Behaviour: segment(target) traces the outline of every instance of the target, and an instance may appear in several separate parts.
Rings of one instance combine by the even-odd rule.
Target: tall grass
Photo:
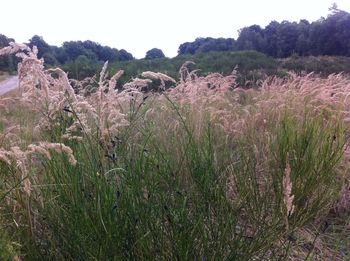
[[[21,113],[16,117],[14,105],[8,100],[1,100],[9,112],[1,111],[7,117],[0,134],[0,193],[0,224],[3,232],[0,236],[0,249],[5,249],[3,259],[48,260],[266,260],[299,257],[323,257],[313,249],[326,250],[329,255],[338,258],[337,251],[345,251],[330,246],[326,239],[317,245],[311,239],[312,248],[300,247],[301,235],[314,226],[313,233],[320,233],[318,226],[335,209],[346,178],[347,130],[346,92],[348,82],[344,78],[323,80],[308,77],[294,78],[288,81],[268,80],[260,90],[244,90],[237,87],[235,74],[224,77],[218,74],[199,77],[184,65],[180,71],[180,81],[163,93],[145,93],[141,91],[149,81],[135,79],[125,85],[123,91],[113,91],[120,72],[108,80],[106,63],[99,78],[72,84],[61,70],[44,71],[42,61],[36,60],[36,51],[21,47],[24,51],[20,68],[21,105],[33,116],[30,122],[22,120]],[[174,80],[165,75],[147,72],[143,76],[157,79],[161,89]],[[330,97],[326,96],[329,90],[336,92]],[[323,81],[318,91],[313,87]],[[26,132],[15,131],[17,125]],[[10,136],[7,131],[10,127],[13,131]]]

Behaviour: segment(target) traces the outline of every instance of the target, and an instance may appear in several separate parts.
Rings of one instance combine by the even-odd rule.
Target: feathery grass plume
[[[117,82],[122,76],[124,74],[124,70],[119,70],[118,72],[113,75],[110,79],[108,85],[108,89],[109,87],[108,91],[111,91],[115,89]]]
[[[5,55],[18,53],[20,51],[25,51],[29,52],[31,51],[29,47],[27,45],[23,44],[16,43],[14,42],[10,42],[9,45],[10,46],[4,47],[1,49],[0,50],[0,56]]]
[[[85,97],[89,95],[96,90],[98,84],[96,80],[96,75],[95,75],[91,77],[87,77],[82,80],[70,79],[69,78],[69,82],[73,89],[76,94],[80,94],[84,96]]]
[[[84,134],[79,130],[84,130],[85,134],[87,134],[91,132],[91,131],[87,125],[86,127],[86,123],[87,121],[85,117],[83,120],[77,120],[72,123],[72,125],[67,128],[66,129],[64,134],[62,135],[62,139],[67,140],[73,140],[82,141],[83,137],[80,135]]]
[[[97,130],[103,140],[108,139],[114,135],[116,135],[120,128],[127,126],[129,124],[126,118],[126,114],[121,112],[121,105],[126,99],[129,100],[134,98],[131,96],[140,93],[135,89],[133,93],[123,92],[118,92],[110,88],[111,87],[116,84],[116,80],[120,77],[122,73],[121,71],[116,74],[114,79],[108,81],[106,72],[108,63],[105,63],[100,75],[99,85],[97,90],[89,96],[86,100],[95,109],[96,113],[95,122],[93,128]],[[79,119],[82,115],[77,115]]]
[[[61,143],[54,143],[43,142],[39,143],[39,146],[35,146],[33,152],[31,149],[30,153],[34,152],[38,152],[48,157],[48,159],[50,159],[50,155],[48,152],[48,150],[53,150],[58,153],[63,153],[67,155],[69,163],[74,166],[78,163],[77,162],[73,154],[73,152],[71,148]]]
[[[7,114],[8,113],[10,112],[10,108],[17,102],[18,102],[18,98],[12,97],[0,97],[0,110],[4,110]]]
[[[140,93],[136,90],[131,92],[130,90],[119,93],[113,90],[117,81],[122,76],[122,71],[117,72],[109,81],[107,78],[107,70],[108,62],[105,63],[102,69],[98,83],[97,90],[87,98],[81,95],[75,94],[74,89],[68,79],[67,74],[58,68],[54,69],[44,70],[43,60],[37,58],[37,50],[34,46],[32,50],[26,48],[26,53],[22,52],[17,54],[22,60],[19,66],[19,70],[20,88],[22,92],[21,102],[27,103],[29,108],[35,110],[46,116],[41,119],[37,129],[38,133],[42,129],[49,129],[53,127],[53,122],[59,124],[58,119],[66,112],[66,116],[72,117],[74,112],[77,119],[82,130],[88,133],[91,131],[102,133],[103,138],[112,134],[111,131],[115,132],[121,127],[129,125],[120,109],[120,103],[134,99],[134,96]],[[67,126],[67,133],[62,135],[66,138],[71,137],[70,133],[71,129]],[[14,50],[6,50],[13,52],[21,49],[19,47]],[[72,121],[77,126],[77,120]]]
[[[27,155],[30,154],[38,153],[39,154],[46,156],[47,159],[51,160],[51,158],[52,158],[50,153],[49,152],[45,147],[46,146],[42,146],[42,144],[39,145],[31,144],[27,146],[29,147],[28,148]]]
[[[28,109],[41,113],[46,116],[41,119],[39,129],[41,127],[45,128],[50,127],[51,122],[62,109],[66,107],[70,100],[75,100],[74,92],[68,81],[67,75],[61,69],[54,69],[44,70],[43,59],[37,59],[37,48],[34,46],[32,50],[26,48],[26,53],[22,52],[16,54],[22,59],[18,66],[19,85],[21,93],[21,97],[20,100],[22,104],[27,106]],[[55,77],[51,76],[55,73]]]
[[[44,66],[44,59],[38,59],[37,55],[38,51],[35,45],[32,50],[27,53],[21,52],[15,55],[23,60],[18,64],[19,86],[22,92],[22,97],[28,99],[28,102],[32,102],[32,104],[37,106],[40,104],[35,100],[39,97],[41,98],[39,101],[43,99],[49,99],[49,81],[45,75]]]
[[[128,90],[133,90],[133,89],[138,91],[142,91],[142,89],[147,87],[151,82],[152,84],[152,80],[148,79],[133,78],[131,82],[126,83],[123,85],[123,89]]]
[[[58,68],[53,68],[55,69],[50,69],[46,70],[47,76],[50,82],[50,86],[57,91],[65,93],[65,91],[74,102],[76,99],[74,88],[72,87],[67,75],[62,69]],[[58,78],[51,76],[54,74],[59,77]]]
[[[74,166],[77,162],[74,156],[71,148],[61,143],[40,142],[39,145],[32,144],[28,145],[27,150],[22,150],[17,146],[12,147],[8,150],[0,149],[0,161],[2,161],[9,165],[15,162],[21,173],[21,179],[23,182],[23,190],[26,194],[30,196],[31,192],[31,183],[29,179],[29,171],[28,171],[31,167],[32,163],[31,162],[31,156],[34,154],[39,154],[44,156],[48,159],[51,160],[51,155],[48,150],[53,150],[58,153],[63,153],[67,155],[69,163]]]
[[[201,98],[204,96],[208,99],[213,99],[218,98],[216,94],[221,93],[225,93],[230,90],[235,86],[236,76],[232,74],[227,76],[224,76],[218,73],[212,73],[204,77],[199,77],[194,81],[187,79],[186,81],[182,81],[174,88],[170,90],[170,94],[174,95],[177,94],[181,97],[182,94],[185,93],[189,96],[188,100],[191,101],[197,97]]]
[[[176,84],[176,81],[172,78],[165,74],[159,72],[155,72],[147,71],[141,74],[141,76],[145,78],[149,78],[155,80],[160,80],[161,83],[160,88],[163,90],[165,90],[165,82],[171,82],[175,84]]]
[[[108,61],[106,61],[103,66],[101,70],[98,84],[99,84],[100,89],[104,89],[103,88],[106,82],[106,80],[108,76],[107,67],[108,69]]]
[[[204,77],[203,76],[193,79],[187,75],[185,79],[181,80],[174,88],[169,89],[167,94],[169,98],[177,103],[184,108],[189,108],[189,115],[191,115],[191,121],[197,137],[204,131],[202,123],[207,118],[214,120],[214,124],[221,124],[217,122],[219,118],[218,111],[221,111],[221,115],[223,115],[225,111],[227,115],[231,115],[230,118],[234,118],[236,114],[232,108],[234,104],[230,98],[232,98],[231,90],[235,86],[236,78],[232,73],[232,75],[224,76],[218,73],[213,73]],[[189,73],[186,65],[191,63],[185,63],[180,71],[187,71]],[[224,117],[220,117],[225,121],[228,120]],[[236,122],[235,120],[230,122]]]
[[[1,149],[0,150],[0,161],[2,161],[9,165],[11,165],[10,155],[11,155],[8,151]]]
[[[292,193],[291,171],[291,169],[290,165],[288,161],[288,156],[286,166],[284,173],[283,180],[283,197],[287,212],[287,216],[289,217],[293,214],[295,207],[293,203],[294,197],[294,196]]]
[[[196,64],[192,61],[185,61],[187,62],[183,63],[179,70],[179,75],[180,83],[185,83],[187,81],[192,80],[191,77],[190,72],[188,68],[189,65],[194,64]]]
[[[20,131],[20,126],[18,125],[9,125],[4,129],[2,133],[0,133],[0,147],[5,147],[5,145],[7,145],[11,146],[11,145],[16,143],[20,138],[18,135],[18,134]]]
[[[20,179],[23,184],[23,192],[30,196],[31,192],[31,183],[29,179],[29,175],[28,168],[26,162],[27,159],[25,151],[23,151],[17,146],[13,146],[15,147],[11,147],[10,151],[8,151],[8,155],[12,161],[13,160],[16,164],[16,167],[19,168],[21,175]]]

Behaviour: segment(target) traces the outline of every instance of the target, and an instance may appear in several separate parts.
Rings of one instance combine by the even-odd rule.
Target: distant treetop
[[[162,50],[157,48],[154,48],[146,52],[146,54],[145,59],[149,59],[164,58],[165,56]]]

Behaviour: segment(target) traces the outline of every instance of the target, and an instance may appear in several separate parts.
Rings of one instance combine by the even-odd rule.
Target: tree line
[[[285,21],[279,22],[273,21],[264,28],[258,25],[253,25],[240,29],[238,38],[198,38],[194,41],[181,44],[178,49],[178,57],[189,55],[196,55],[211,52],[234,51],[253,50],[275,58],[285,58],[293,55],[306,56],[319,56],[323,55],[338,56],[350,56],[350,13],[339,9],[333,5],[328,16],[311,23],[306,20],[301,20],[298,22],[291,22]],[[111,63],[121,63],[135,60],[132,54],[123,49],[112,48],[89,40],[85,41],[67,41],[63,43],[61,47],[49,45],[41,36],[35,35],[27,43],[30,47],[37,46],[39,58],[44,58],[47,65],[52,66],[59,65],[69,72],[71,77],[79,79],[95,73],[101,68],[101,64],[107,60]],[[18,61],[15,56],[0,57],[0,70],[12,71],[16,69],[16,65]],[[163,50],[156,48],[147,51],[143,60],[149,60],[165,58]],[[1,34],[0,35],[0,47],[7,46],[13,39]]]
[[[302,56],[307,56],[311,55],[316,56],[324,55],[337,56],[350,56],[350,13],[339,9],[335,4],[330,8],[330,14],[325,18],[323,17],[316,21],[311,23],[306,20],[301,20],[297,22],[282,21],[282,22],[273,21],[264,28],[258,25],[253,25],[240,29],[238,39],[228,38],[229,39],[221,38],[198,38],[193,42],[188,42],[181,44],[178,50],[178,55],[203,53],[211,51],[228,51],[255,50],[276,58],[285,58],[294,54]]]
[[[98,43],[89,40],[85,41],[67,41],[60,47],[49,45],[41,36],[35,35],[26,43],[29,47],[37,46],[38,50],[38,58],[44,58],[46,65],[61,65],[73,63],[77,66],[88,63],[94,65],[100,65],[101,62],[108,60],[111,62],[133,60],[134,58],[132,54],[123,49],[119,50],[108,46],[104,46]],[[13,56],[0,57],[0,70],[12,70],[16,67],[17,59]],[[0,48],[8,45],[13,39],[1,34],[0,35]]]

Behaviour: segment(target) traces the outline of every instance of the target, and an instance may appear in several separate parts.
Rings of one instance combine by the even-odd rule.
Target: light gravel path
[[[0,82],[0,95],[2,95],[12,90],[17,88],[18,86],[18,77],[16,76],[12,76],[7,79],[3,81]]]

